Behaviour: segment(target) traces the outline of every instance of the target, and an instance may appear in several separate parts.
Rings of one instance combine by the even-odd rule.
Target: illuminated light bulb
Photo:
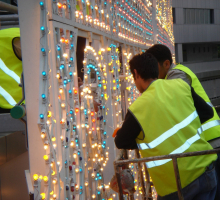
[[[79,171],[78,167],[77,169],[76,167],[75,172],[78,173]]]
[[[82,147],[86,147],[86,143],[84,143],[83,142]]]
[[[88,181],[86,181],[85,184],[85,186],[88,186]]]
[[[44,149],[47,150],[48,148],[48,141],[45,141],[44,145]]]
[[[65,103],[62,103],[61,106],[63,109],[65,107]]]
[[[95,121],[94,117],[92,120],[93,124]]]
[[[79,186],[77,185],[75,187],[77,191],[79,188]]]
[[[44,155],[43,157],[46,162],[49,158],[48,155]]]
[[[50,193],[50,195],[53,195],[54,191],[53,193],[53,189]]]
[[[75,154],[74,152],[73,157],[76,158],[77,156],[76,152]]]
[[[91,112],[91,116],[94,116],[94,112]]]
[[[57,78],[58,80],[60,78],[60,74],[58,72],[56,76]]]
[[[93,193],[92,198],[95,199],[96,197],[95,193],[94,195]]]
[[[56,138],[54,137],[53,136],[51,140],[54,142],[56,141]]]
[[[39,177],[38,174],[34,174],[33,177],[34,180],[37,181]]]
[[[41,199],[44,200],[46,196],[46,194],[44,193],[39,194],[41,195]]]
[[[75,112],[78,113],[79,112],[79,108],[75,108]]]
[[[52,115],[51,111],[48,111],[47,116],[50,118]]]
[[[66,54],[65,52],[63,55],[64,58],[67,58],[68,56],[67,52]]]
[[[62,119],[60,122],[60,124],[64,124],[65,123],[65,119]]]
[[[78,93],[77,89],[74,89],[74,94],[77,94]]]
[[[52,182],[54,184],[58,183],[57,182],[57,179],[55,177]]]
[[[91,175],[92,178],[95,178],[95,174],[93,172]]]
[[[57,4],[58,8],[62,8],[62,5],[59,1]]]
[[[74,146],[74,142],[72,141],[71,140],[70,146],[74,147],[72,146]]]
[[[60,94],[64,93],[63,92],[63,88],[60,88],[59,91]]]
[[[48,177],[46,176],[43,177],[44,182],[48,182]]]
[[[52,171],[51,175],[55,175],[55,171]]]

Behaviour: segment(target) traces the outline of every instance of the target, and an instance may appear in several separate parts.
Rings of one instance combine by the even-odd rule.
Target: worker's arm
[[[138,148],[135,140],[138,136],[141,130],[141,128],[139,124],[132,114],[128,111],[125,118],[124,122],[122,126],[117,132],[115,139],[115,144],[118,149],[136,149]]]
[[[214,113],[212,107],[207,104],[194,90],[191,86],[191,91],[194,103],[194,105],[196,109],[200,119],[200,122],[203,123],[205,122],[214,116]]]
[[[167,79],[177,79],[179,78],[186,82],[187,84],[191,85],[192,81],[190,77],[191,76],[189,76],[184,72],[180,70],[176,69],[171,69],[173,70],[168,71],[167,75]]]

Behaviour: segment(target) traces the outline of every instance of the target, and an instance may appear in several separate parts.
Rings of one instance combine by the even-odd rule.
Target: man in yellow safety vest
[[[149,49],[145,52],[151,54],[156,58],[158,62],[159,72],[159,79],[174,79],[179,78],[183,80],[190,85],[194,89],[197,94],[205,100],[207,104],[211,106],[214,112],[214,116],[206,122],[203,124],[204,130],[203,128],[203,133],[205,137],[206,141],[207,141],[211,144],[213,148],[219,148],[220,146],[220,119],[208,96],[202,86],[196,75],[187,67],[183,65],[180,64],[176,65],[174,64],[172,59],[172,55],[169,49],[169,48],[164,45],[160,44],[156,44]],[[218,159],[216,163],[216,169],[218,181],[220,183],[220,159],[220,155],[218,155]],[[220,200],[220,184],[219,184],[218,183],[216,195],[216,200]]]
[[[21,50],[20,41],[20,29],[18,28],[9,28],[11,29],[6,29],[0,30],[0,112],[9,112],[8,110],[14,107],[22,98],[22,89],[23,88],[19,87],[21,74],[22,72]]]
[[[136,55],[129,61],[131,73],[133,74],[135,84],[137,88],[142,94],[129,108],[122,126],[116,133],[115,142],[117,148],[122,149],[132,149],[139,148],[142,157],[147,157],[172,154],[208,150],[212,149],[211,145],[206,141],[203,132],[204,126],[200,124],[213,117],[213,110],[202,98],[195,93],[194,89],[181,79],[167,80],[157,79],[158,75],[158,64],[156,59],[150,53]],[[216,154],[191,157],[186,157],[178,159],[178,164],[184,199],[189,200],[214,200],[217,187],[216,173],[214,163],[217,158]],[[173,166],[171,159],[145,162],[158,194],[158,200],[177,200],[178,197]]]

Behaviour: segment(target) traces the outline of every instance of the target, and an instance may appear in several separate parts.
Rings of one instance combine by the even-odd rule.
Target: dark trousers
[[[211,164],[203,174],[191,183],[184,188],[182,189],[184,198],[184,200],[215,200],[215,197],[217,189],[217,180],[216,175],[215,164]],[[178,193],[176,192],[173,193],[162,197],[158,196],[157,200],[178,200]]]
[[[216,168],[217,181],[218,183],[217,184],[217,188],[215,200],[220,200],[220,154],[219,152],[218,157],[216,163],[215,169]]]

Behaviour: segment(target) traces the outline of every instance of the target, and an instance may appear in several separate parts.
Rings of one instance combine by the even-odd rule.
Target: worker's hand
[[[97,102],[93,99],[93,101],[95,112],[98,112],[98,106],[102,105],[101,104]]]
[[[116,128],[113,133],[112,136],[113,137],[115,137],[116,136],[118,131],[120,128]]]

